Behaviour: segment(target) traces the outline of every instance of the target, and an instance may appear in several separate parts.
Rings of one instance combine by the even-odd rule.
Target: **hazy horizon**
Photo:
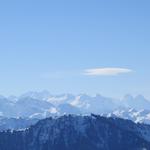
[[[59,92],[61,93],[53,93],[48,90],[40,90],[38,91],[26,91],[17,95],[16,93],[16,95],[14,94],[5,95],[1,93],[0,92],[0,96],[2,96],[6,98],[16,97],[18,98],[22,96],[26,96],[25,95],[29,96],[33,94],[40,94],[41,96],[45,94],[45,93],[48,94],[50,95],[48,96],[55,96],[53,97],[57,96],[70,95],[76,96],[85,95],[92,97],[96,97],[95,96],[99,95],[103,97],[111,98],[115,100],[120,100],[127,96],[132,96],[134,98],[139,96],[143,96],[146,100],[150,100],[150,98],[144,95],[139,93],[139,94],[126,93],[122,95],[117,97],[116,95],[116,97],[112,95],[105,95],[99,92],[100,93],[91,93],[93,94],[89,93],[84,93],[86,92],[78,93],[68,93],[70,92],[63,93]]]

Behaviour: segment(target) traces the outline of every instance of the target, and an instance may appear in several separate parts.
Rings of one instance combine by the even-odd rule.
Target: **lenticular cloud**
[[[123,68],[94,68],[92,69],[86,69],[84,72],[85,75],[94,76],[110,76],[117,75],[127,73],[129,73],[133,71],[131,69]]]

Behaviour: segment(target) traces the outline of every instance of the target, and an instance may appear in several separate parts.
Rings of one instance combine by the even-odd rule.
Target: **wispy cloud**
[[[62,79],[67,78],[78,77],[80,75],[78,69],[77,71],[75,70],[61,70],[59,71],[52,71],[46,72],[41,74],[40,77],[44,79]]]
[[[88,69],[84,70],[84,75],[93,76],[113,76],[121,74],[128,73],[132,72],[133,70],[125,68],[113,68],[107,67],[109,68],[96,68]]]

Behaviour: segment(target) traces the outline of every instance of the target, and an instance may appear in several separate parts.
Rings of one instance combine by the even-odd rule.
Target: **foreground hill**
[[[36,124],[32,126],[24,131],[10,131],[0,132],[0,149],[3,150],[150,150],[150,126],[141,124],[136,124],[131,121],[115,118],[107,118],[96,115],[86,116],[82,116],[66,115],[68,116],[63,116],[56,118],[48,118],[40,121]]]

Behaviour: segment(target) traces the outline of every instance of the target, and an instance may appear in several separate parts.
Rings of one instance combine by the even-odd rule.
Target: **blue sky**
[[[18,95],[24,92],[33,90],[36,91],[47,89],[52,93],[87,93],[92,94],[99,93],[107,96],[120,97],[127,93],[136,94],[143,94],[150,98],[150,71],[149,67],[150,63],[150,11],[149,7],[150,3],[148,0],[126,0],[122,1],[118,0],[92,0],[77,0],[73,1],[67,0],[57,0],[53,1],[49,0],[27,0],[25,1],[13,0],[0,1],[0,93],[6,95],[15,94],[13,95]],[[92,75],[87,74],[87,69],[91,71],[93,69],[111,69],[116,68],[129,69],[130,71],[113,75],[102,74],[100,73]]]

